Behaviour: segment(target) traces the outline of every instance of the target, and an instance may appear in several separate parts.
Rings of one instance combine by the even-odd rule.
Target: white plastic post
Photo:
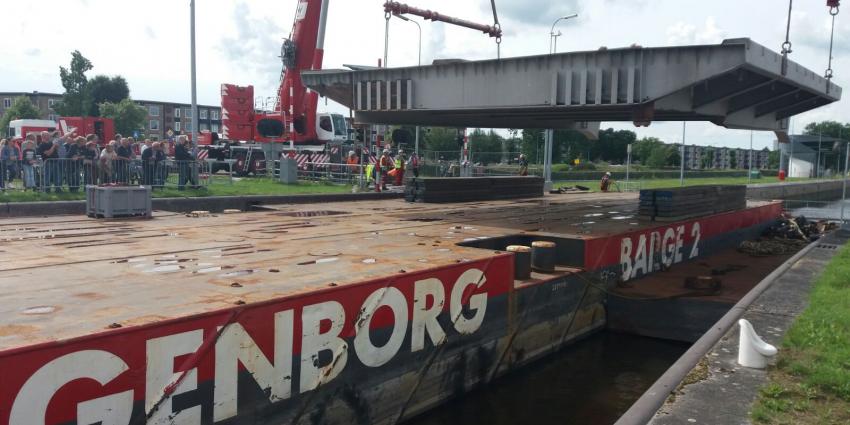
[[[739,334],[739,342],[738,363],[745,367],[752,368],[763,369],[767,366],[768,358],[776,355],[778,351],[776,347],[763,341],[756,333],[751,323],[745,319],[740,319],[738,322],[740,331]]]

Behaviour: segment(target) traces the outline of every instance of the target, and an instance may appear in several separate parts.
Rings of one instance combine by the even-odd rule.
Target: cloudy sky
[[[3,3],[5,30],[0,40],[0,91],[29,91],[62,92],[57,67],[68,64],[71,51],[78,49],[95,64],[91,74],[125,75],[133,98],[189,102],[189,0],[32,0]],[[719,43],[725,38],[747,37],[779,51],[784,36],[787,4],[786,0],[496,0],[504,33],[502,57],[547,53],[549,44],[549,27],[556,17],[576,12],[580,17],[559,24],[558,51],[628,46],[633,43],[649,46]],[[197,0],[198,97],[200,103],[219,104],[219,83],[254,84],[257,95],[274,96],[280,70],[280,40],[289,35],[297,0]],[[383,52],[384,26],[382,0],[330,0],[324,68],[341,68],[343,63],[376,65]],[[795,1],[791,32],[792,59],[821,74],[827,65],[829,16],[822,0]],[[428,63],[437,58],[488,59],[497,55],[493,39],[466,29],[422,21],[422,62]],[[483,23],[493,23],[489,0],[405,0],[408,4]],[[418,33],[415,24],[393,19],[390,26],[389,66],[415,65],[417,58]],[[747,146],[750,132],[729,130],[706,123],[688,123],[687,142],[715,146]],[[838,15],[833,67],[837,84],[848,90],[850,79],[850,9]],[[828,119],[850,121],[850,106],[844,101],[795,117],[791,128],[800,130],[807,122]],[[673,143],[681,140],[681,123],[654,123],[648,128],[635,129],[629,122],[602,125],[633,129],[641,136],[656,136]],[[755,133],[756,147],[772,145],[773,133]],[[343,110],[332,103],[319,109]]]

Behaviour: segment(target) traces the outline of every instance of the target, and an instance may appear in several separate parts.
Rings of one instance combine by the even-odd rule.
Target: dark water
[[[478,424],[499,425],[529,424],[542,425],[604,425],[613,424],[647,388],[688,348],[689,344],[610,332],[602,332],[500,379],[488,386],[438,408],[410,421],[408,425],[474,425]]]

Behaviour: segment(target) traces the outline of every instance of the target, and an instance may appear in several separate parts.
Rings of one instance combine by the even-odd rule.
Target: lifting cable
[[[388,51],[388,45],[389,37],[388,39],[389,26],[391,15],[390,11],[385,11],[385,21],[386,19],[385,28],[384,53],[383,62],[383,67],[387,69]]]
[[[501,26],[498,19],[497,11],[496,7],[495,0],[491,0],[491,6],[493,14],[494,20],[494,28],[496,28],[499,34],[495,39],[497,50],[497,59],[500,59],[500,55],[501,33]]]
[[[829,8],[829,14],[831,15],[832,19],[829,49],[828,66],[825,72],[826,86],[826,93],[830,93],[830,81],[833,76],[832,64],[833,56],[833,44],[834,38],[835,18],[839,12],[839,6],[840,0],[827,0],[827,5]]]
[[[781,74],[784,76],[787,72],[787,57],[792,51],[792,45],[790,41],[790,29],[791,19],[793,0],[789,0],[788,14],[787,18],[786,31],[786,35],[785,40],[782,45],[781,53],[783,57],[781,67]]]

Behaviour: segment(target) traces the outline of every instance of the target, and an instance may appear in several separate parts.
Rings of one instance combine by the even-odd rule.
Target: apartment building
[[[192,113],[190,104],[147,100],[136,100],[135,102],[146,109],[148,115],[143,128],[138,131],[139,137],[158,140],[167,138],[170,129],[172,135],[189,134],[192,130]],[[9,108],[17,97],[28,97],[33,104],[41,111],[41,119],[58,120],[58,114],[53,110],[53,106],[62,100],[62,94],[39,92],[0,92],[0,117]],[[212,132],[221,132],[221,106],[203,105],[198,105],[198,123],[199,131],[208,130]]]

